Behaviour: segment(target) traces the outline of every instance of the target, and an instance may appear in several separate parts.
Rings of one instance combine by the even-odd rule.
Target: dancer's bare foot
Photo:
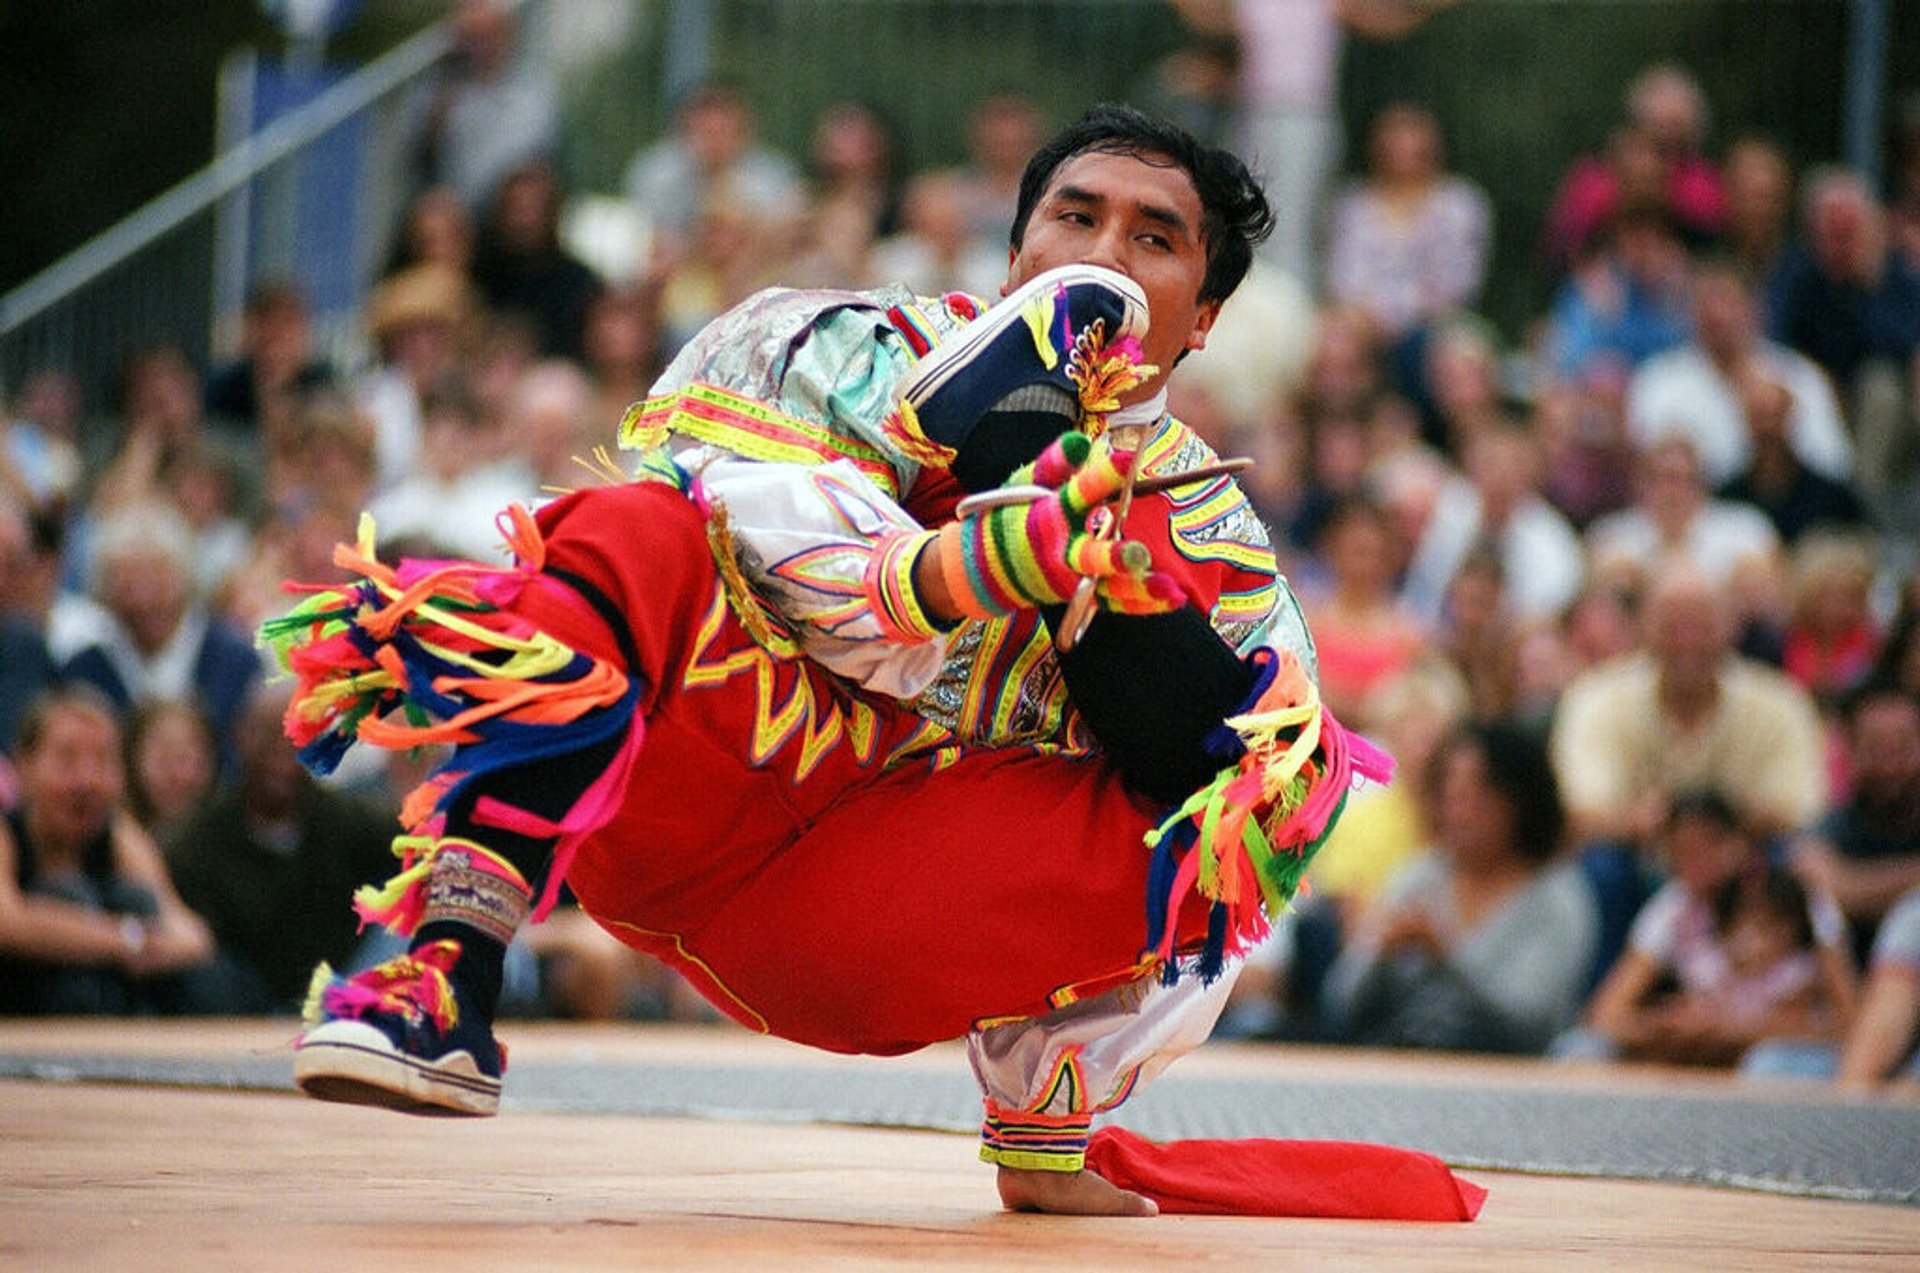
[[[1158,1208],[1152,1200],[1133,1192],[1122,1189],[1090,1171],[1062,1172],[1026,1170],[1002,1166],[998,1170],[998,1188],[1003,1204],[1008,1210],[1071,1215],[1108,1216],[1152,1216],[1158,1214]]]

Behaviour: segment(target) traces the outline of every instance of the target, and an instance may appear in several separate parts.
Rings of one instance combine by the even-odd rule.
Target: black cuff
[[[1207,753],[1204,740],[1230,715],[1243,708],[1259,677],[1218,635],[1200,610],[1185,607],[1162,614],[1130,615],[1100,610],[1075,648],[1057,656],[1074,703],[1130,788],[1162,803],[1177,804],[1212,780],[1225,762]],[[1057,630],[1064,609],[1055,606],[1042,611],[1050,628]]]

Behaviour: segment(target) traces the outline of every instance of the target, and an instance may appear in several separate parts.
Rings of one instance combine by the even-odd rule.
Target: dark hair
[[[1738,813],[1726,797],[1718,790],[1707,788],[1692,788],[1675,793],[1669,800],[1663,828],[1670,831],[1682,821],[1695,820],[1707,822],[1729,832],[1744,833],[1744,826]]]
[[[1561,846],[1566,820],[1557,781],[1546,746],[1534,733],[1503,722],[1472,722],[1459,728],[1436,754],[1436,765],[1445,764],[1456,753],[1469,749],[1482,757],[1487,783],[1508,805],[1512,813],[1515,847],[1530,862],[1541,863],[1553,858]]]
[[[1101,103],[1052,138],[1030,160],[1022,176],[1010,241],[1016,250],[1021,246],[1031,214],[1059,168],[1068,160],[1086,153],[1123,155],[1180,168],[1191,178],[1202,208],[1201,236],[1208,260],[1198,299],[1223,302],[1238,287],[1251,265],[1253,248],[1272,232],[1275,217],[1260,186],[1237,155],[1207,145],[1180,126],[1126,106]]]
[[[1841,719],[1849,727],[1856,725],[1858,717],[1869,706],[1887,700],[1893,700],[1920,709],[1920,699],[1890,675],[1873,673],[1848,690],[1840,697],[1838,708]]]
[[[20,758],[28,757],[43,744],[52,718],[62,711],[75,710],[112,725],[117,741],[125,734],[123,714],[113,700],[91,683],[82,681],[60,682],[35,695],[24,710],[17,727],[13,753]]]
[[[1804,950],[1815,948],[1816,940],[1809,899],[1804,887],[1791,871],[1771,862],[1762,862],[1755,871],[1738,873],[1719,887],[1712,900],[1714,931],[1724,937],[1740,913],[1751,906],[1769,915],[1788,920],[1794,925],[1794,948]]]

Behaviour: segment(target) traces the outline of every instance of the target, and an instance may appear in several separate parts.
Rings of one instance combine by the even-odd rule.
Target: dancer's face
[[[1200,199],[1187,172],[1169,163],[1150,163],[1131,155],[1084,153],[1062,163],[1036,203],[1019,247],[1013,250],[1003,295],[1046,270],[1068,264],[1093,264],[1121,272],[1143,288],[1148,303],[1150,327],[1142,341],[1145,360],[1160,368],[1160,374],[1130,395],[1136,401],[1156,392],[1180,353],[1202,348],[1219,310],[1219,302],[1198,299],[1207,266]]]

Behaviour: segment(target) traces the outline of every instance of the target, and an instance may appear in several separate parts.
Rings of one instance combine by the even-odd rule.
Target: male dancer
[[[754,297],[698,335],[621,427],[649,479],[578,492],[511,523],[517,566],[375,562],[363,533],[354,588],[322,592],[268,631],[302,681],[288,729],[321,768],[350,742],[459,745],[407,814],[403,873],[359,908],[413,938],[410,954],[347,981],[319,979],[295,1078],[313,1096],[434,1111],[493,1112],[504,1062],[490,1029],[503,946],[565,879],[587,911],[621,938],[672,963],[724,1011],[751,1027],[830,1049],[893,1054],[964,1033],[985,1098],[984,1148],[1007,1206],[1074,1213],[1148,1214],[1153,1204],[1082,1169],[1090,1120],[1207,1035],[1243,947],[1286,900],[1351,780],[1385,766],[1318,709],[1310,640],[1246,500],[1221,478],[1143,489],[1213,458],[1164,408],[1167,372],[1205,337],[1271,221],[1263,196],[1239,160],[1133,111],[1098,107],[1036,154],[1022,186],[1003,301],[983,313],[968,297],[774,291]],[[1090,589],[1100,609],[1076,645],[1056,653],[1065,604]]]

